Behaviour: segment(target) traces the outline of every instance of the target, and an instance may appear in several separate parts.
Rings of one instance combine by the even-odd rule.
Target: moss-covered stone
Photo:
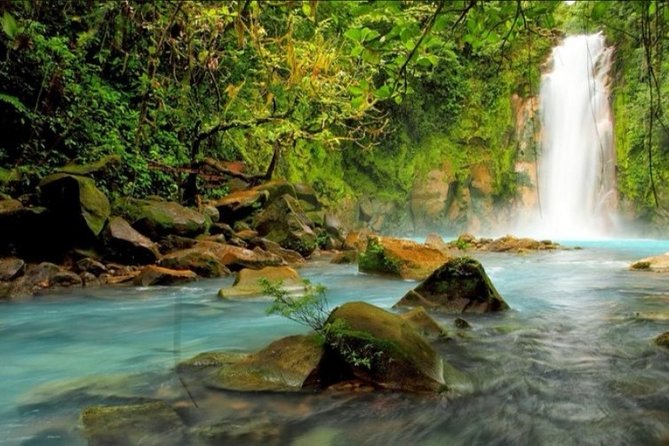
[[[228,276],[231,272],[216,255],[206,248],[196,246],[188,249],[175,251],[166,255],[160,259],[159,264],[164,267],[179,270],[189,270],[193,271],[202,277],[209,278]]]
[[[304,213],[296,198],[288,194],[286,194],[276,199],[259,214],[254,218],[254,226],[260,235],[270,240],[279,243],[280,247],[296,251],[305,257],[310,255],[317,247],[317,236],[313,229],[313,223]]]
[[[197,274],[188,270],[174,270],[154,265],[150,265],[142,269],[140,273],[133,279],[133,283],[137,286],[170,285],[190,282],[197,279]]]
[[[396,276],[406,279],[420,280],[426,277],[449,259],[447,254],[433,247],[406,240],[383,237],[369,238],[365,251],[359,255],[358,260],[359,271]]]
[[[669,272],[669,253],[661,255],[645,258],[633,263],[630,268],[634,270],[643,270],[657,272]]]
[[[110,221],[105,230],[104,238],[107,251],[107,255],[110,259],[127,264],[146,264],[155,262],[161,255],[156,244],[150,239],[137,231],[124,219],[120,217],[114,217]]]
[[[414,289],[409,291],[396,305],[401,306],[422,306],[426,308],[452,313],[473,312],[477,313],[501,311],[509,308],[495,288],[479,262],[467,257],[459,257],[450,260],[434,272]]]
[[[659,346],[667,348],[669,348],[669,331],[667,331],[658,336],[655,340],[655,343]]]
[[[219,292],[219,297],[230,298],[255,297],[263,294],[263,288],[260,283],[262,278],[272,283],[281,282],[283,287],[289,289],[298,286],[302,284],[302,280],[298,273],[294,269],[287,266],[279,266],[273,267],[269,266],[259,270],[247,269],[242,269],[238,274],[232,287],[226,288],[222,288]]]
[[[385,389],[405,391],[440,391],[446,389],[443,374],[443,361],[422,335],[406,320],[396,315],[364,302],[349,302],[333,310],[325,324],[329,327],[326,332],[327,357],[321,370],[323,382],[336,381],[333,377],[342,378],[348,373],[356,378]]]
[[[207,382],[212,387],[228,390],[243,391],[299,391],[316,368],[320,362],[323,354],[323,346],[318,335],[312,335],[306,336],[300,335],[286,337],[272,343],[262,350],[238,361],[225,364],[220,367],[212,379]]]
[[[57,216],[68,222],[71,218],[71,224],[78,224],[77,219],[83,219],[83,228],[87,229],[94,238],[101,233],[110,215],[110,205],[106,196],[96,186],[94,181],[87,177],[62,173],[58,173],[45,177],[39,184],[41,191],[43,203]]]
[[[171,234],[186,236],[194,236],[205,232],[211,222],[202,214],[193,209],[184,207],[175,202],[144,199],[125,198],[116,202],[115,206],[119,213],[127,219],[136,229],[154,239]]]

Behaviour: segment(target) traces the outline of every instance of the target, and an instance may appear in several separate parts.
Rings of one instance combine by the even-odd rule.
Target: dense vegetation
[[[398,205],[405,203],[415,179],[431,168],[447,165],[455,178],[466,182],[472,165],[483,162],[491,169],[494,200],[510,200],[524,179],[513,170],[516,160],[534,160],[534,150],[520,152],[514,126],[512,97],[527,98],[537,94],[542,67],[550,49],[564,33],[602,30],[617,50],[613,92],[621,195],[635,212],[651,216],[668,203],[669,134],[665,120],[669,83],[663,75],[669,68],[665,45],[669,9],[664,2],[578,2],[570,7],[562,2],[499,1],[374,1],[342,2],[294,1],[146,1],[34,0],[16,1],[0,0],[0,133],[0,185],[13,196],[30,191],[44,174],[70,162],[91,162],[111,155],[122,161],[100,180],[111,195],[160,195],[185,201],[225,194],[241,160],[248,174],[268,177],[274,175],[310,184],[331,203],[368,194]],[[213,160],[225,175],[199,175],[207,161]]]

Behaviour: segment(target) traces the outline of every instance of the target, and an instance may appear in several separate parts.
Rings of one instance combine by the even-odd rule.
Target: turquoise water
[[[669,442],[669,353],[653,346],[652,338],[669,329],[669,275],[628,271],[629,262],[669,251],[669,241],[639,240],[564,242],[584,249],[523,255],[493,254],[477,255],[513,311],[499,315],[465,316],[474,329],[458,334],[451,317],[439,317],[454,339],[436,345],[445,358],[468,377],[454,394],[431,397],[399,394],[251,395],[193,389],[201,408],[188,410],[190,422],[240,423],[260,417],[278,429],[273,444],[618,444],[657,444]],[[231,278],[202,281],[186,287],[79,290],[72,294],[43,296],[30,301],[0,304],[0,445],[84,445],[76,423],[80,410],[90,404],[116,404],[144,398],[159,398],[188,405],[188,398],[171,370],[175,362],[208,350],[255,351],[280,336],[305,331],[302,327],[279,317],[265,315],[266,302],[223,302],[216,297],[216,290],[233,282]],[[355,266],[316,263],[301,269],[303,276],[327,286],[331,305],[360,299],[389,309],[415,283],[358,274]],[[249,444],[269,444],[266,438]]]

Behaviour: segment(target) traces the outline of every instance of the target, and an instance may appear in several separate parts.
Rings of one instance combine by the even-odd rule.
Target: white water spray
[[[567,37],[561,45],[553,49],[551,60],[551,71],[543,76],[541,92],[542,147],[539,174],[540,222],[535,230],[543,236],[565,239],[589,238],[607,235],[611,229],[613,212],[616,206],[615,161],[612,133],[612,122],[608,96],[608,73],[610,68],[612,49],[605,46],[604,37],[600,34]]]

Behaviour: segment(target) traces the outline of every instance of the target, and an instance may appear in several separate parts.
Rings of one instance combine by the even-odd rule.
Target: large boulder
[[[155,401],[146,403],[116,406],[91,406],[83,410],[80,417],[84,436],[87,440],[89,446],[132,445],[178,445],[183,444],[185,429],[183,422],[175,411],[162,401]]]
[[[0,258],[0,281],[10,281],[23,274],[25,270],[25,262],[21,259],[14,257],[9,257],[7,258]]]
[[[317,335],[300,335],[286,337],[274,342],[259,352],[241,357],[236,361],[227,357],[207,384],[212,387],[221,389],[237,391],[299,391],[309,383],[308,378],[314,373],[322,358],[324,352],[322,341]]]
[[[17,278],[10,282],[2,283],[0,287],[0,299],[17,299],[30,297],[42,291],[56,287],[61,287],[82,286],[82,280],[78,275],[63,269],[57,265],[49,262],[44,262],[37,264],[31,264],[26,267],[24,273]]]
[[[631,265],[631,269],[636,270],[643,270],[657,272],[669,272],[669,253],[664,253],[666,254],[646,258],[639,260],[635,262]]]
[[[271,203],[277,199],[285,195],[288,195],[294,198],[298,198],[295,186],[292,184],[284,180],[272,180],[256,186],[251,190],[255,191],[264,192],[268,193],[268,202]]]
[[[333,310],[326,323],[326,355],[319,369],[319,378],[324,384],[337,382],[350,376],[384,389],[407,391],[442,391],[446,386],[443,375],[443,362],[441,358],[428,342],[415,329],[410,322],[397,315],[363,302],[349,302]]]
[[[296,251],[307,258],[317,247],[317,237],[313,229],[313,224],[304,213],[297,199],[287,193],[276,199],[259,214],[254,218],[254,226],[260,235],[279,244],[284,248]]]
[[[110,215],[110,205],[106,196],[96,186],[94,181],[87,177],[62,173],[46,176],[39,184],[42,203],[61,221],[64,226],[74,231],[71,235],[78,236],[89,235],[93,240],[101,233]],[[82,230],[88,234],[80,234]]]
[[[171,285],[190,282],[197,279],[197,274],[188,270],[174,270],[154,265],[150,265],[142,269],[140,273],[134,277],[133,281],[134,285],[138,286]]]
[[[211,203],[218,211],[220,216],[220,221],[232,224],[237,221],[248,217],[263,206],[269,197],[269,192],[262,190],[244,190],[231,193]]]
[[[663,333],[655,338],[655,343],[659,346],[667,348],[669,348],[669,331]]]
[[[201,246],[197,246],[187,249],[175,251],[166,255],[160,260],[159,264],[164,267],[179,270],[190,270],[205,278],[213,278],[226,276],[230,274],[230,270],[225,265],[218,256],[208,249]]]
[[[359,255],[358,262],[359,270],[364,272],[397,276],[405,279],[422,280],[449,259],[448,255],[433,247],[406,240],[383,237],[369,239],[365,251]]]
[[[507,304],[499,294],[495,288],[479,262],[467,257],[459,257],[450,260],[441,266],[415,288],[407,293],[395,306],[418,306],[450,313],[461,313],[468,312],[479,313],[500,311],[509,309]]]
[[[521,252],[543,250],[550,250],[559,249],[559,245],[549,240],[542,240],[540,241],[528,238],[517,238],[511,235],[507,235],[494,240],[484,245],[481,249],[494,252]]]
[[[302,280],[298,273],[294,269],[287,266],[279,266],[275,267],[266,267],[260,270],[242,269],[238,274],[232,287],[220,289],[219,296],[226,298],[255,297],[261,295],[264,291],[260,281],[264,279],[272,283],[281,282],[283,287],[289,288],[294,288],[302,284]]]
[[[205,232],[211,222],[204,215],[191,208],[187,208],[175,202],[147,199],[124,198],[117,203],[117,208],[130,223],[135,228],[153,239],[172,234],[183,236],[194,236]]]
[[[156,244],[150,239],[137,231],[124,219],[120,217],[114,217],[110,221],[105,230],[105,240],[109,257],[114,260],[127,264],[146,264],[153,263],[160,257],[160,253]]]

